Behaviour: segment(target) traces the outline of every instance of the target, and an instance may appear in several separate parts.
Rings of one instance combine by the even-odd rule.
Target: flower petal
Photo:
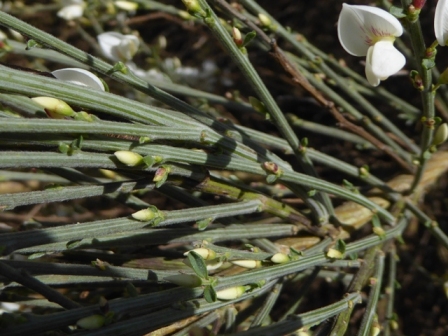
[[[372,60],[373,46],[369,48],[367,53],[366,62],[365,72],[367,80],[368,80],[369,84],[375,87],[379,85],[380,83],[380,78],[379,78],[373,73],[372,68]]]
[[[348,53],[357,56],[366,56],[369,46],[383,37],[400,36],[403,32],[402,24],[391,14],[379,8],[368,6],[349,5],[344,3],[338,22],[338,36],[341,44]]]
[[[97,35],[97,38],[103,53],[106,57],[114,61],[127,61],[131,60],[134,55],[137,51],[139,46],[139,40],[136,36],[132,35],[123,35],[119,33],[113,32],[108,32]]]
[[[369,65],[371,65],[371,70],[373,74],[381,80],[385,80],[390,76],[396,73],[403,68],[406,62],[404,55],[394,47],[392,41],[379,41],[373,46],[369,61]]]
[[[440,46],[445,46],[448,39],[448,0],[439,0],[437,4],[435,12],[434,25],[434,29],[436,38]]]
[[[100,91],[105,91],[104,85],[99,78],[92,73],[86,70],[78,68],[64,68],[66,69],[61,69],[53,71],[52,73],[57,79],[79,85],[83,86],[87,86]]]
[[[106,57],[114,61],[119,61],[120,57],[117,52],[117,47],[121,42],[123,35],[119,33],[113,32],[104,32],[106,33],[99,34],[97,37],[99,44],[104,55]]]
[[[73,5],[66,6],[57,12],[57,16],[66,20],[71,20],[82,17],[84,9],[82,5],[73,4]]]

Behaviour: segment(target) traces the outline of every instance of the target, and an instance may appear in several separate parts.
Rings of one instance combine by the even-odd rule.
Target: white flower
[[[391,14],[381,9],[375,7],[350,5],[344,3],[338,22],[338,36],[341,44],[348,53],[355,56],[366,56],[366,66],[365,71],[367,79],[372,86],[377,86],[383,80],[396,73],[403,68],[406,62],[405,58],[393,45],[395,38],[402,35],[403,29],[399,21]]]
[[[85,4],[83,0],[65,0],[63,1],[62,2],[63,8],[61,8],[56,15],[66,20],[71,20],[82,17],[85,5]]]
[[[123,35],[119,33],[113,32],[107,32],[101,34],[97,36],[98,41],[104,55],[106,57],[113,61],[124,61],[122,62],[130,61],[137,51],[139,46],[139,40],[136,36],[132,35]]]
[[[78,68],[64,68],[66,69],[61,69],[53,71],[52,73],[57,79],[75,84],[92,88],[101,91],[105,91],[104,85],[99,78],[92,73],[86,70]]]
[[[435,13],[434,24],[435,35],[438,42],[440,46],[445,46],[448,39],[448,0],[439,0],[437,4]]]

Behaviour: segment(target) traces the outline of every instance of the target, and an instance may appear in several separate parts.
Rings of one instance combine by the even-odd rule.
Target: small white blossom
[[[97,36],[98,41],[104,56],[115,62],[119,61],[126,62],[131,60],[138,50],[139,44],[139,40],[137,36],[131,35],[123,35],[119,33],[113,32],[106,32]]]
[[[83,0],[63,0],[62,3],[63,7],[58,11],[57,16],[66,20],[71,20],[82,17],[85,6],[85,4]]]
[[[368,82],[373,86],[379,85],[380,81],[385,79],[401,70],[406,63],[405,56],[393,46],[396,37],[401,36],[403,32],[402,24],[391,14],[379,8],[367,6],[363,6],[349,5],[344,3],[338,22],[338,37],[343,48],[350,54],[356,56],[366,56],[366,66],[365,71]]]

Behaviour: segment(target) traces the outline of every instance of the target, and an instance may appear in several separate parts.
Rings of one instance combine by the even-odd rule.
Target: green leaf
[[[83,239],[77,239],[79,240],[74,240],[67,242],[66,247],[68,249],[73,249],[77,248],[80,244],[82,240]]]
[[[70,146],[66,144],[61,142],[60,144],[59,142],[58,149],[59,151],[64,154],[68,154],[70,150]]]
[[[358,258],[358,254],[356,253],[350,253],[348,257],[352,260],[357,260]]]
[[[343,254],[345,253],[346,248],[346,244],[343,240],[339,239],[336,243],[335,248]]]
[[[190,251],[187,256],[188,259],[192,267],[196,274],[196,275],[202,279],[207,279],[209,278],[207,268],[204,260],[200,255],[193,251]]]
[[[28,39],[26,46],[26,50],[28,50],[32,48],[42,48],[42,45],[40,44],[36,41],[32,39],[30,39],[29,41]]]
[[[433,59],[429,59],[425,58],[422,61],[422,66],[427,70],[431,69],[431,68],[435,67],[435,63]]]
[[[153,157],[154,156],[149,155],[147,157],[146,155],[143,159],[144,164],[148,167],[152,167],[155,163],[156,162]]]
[[[390,13],[394,16],[398,18],[402,18],[406,17],[406,15],[403,10],[404,9],[395,6],[391,6],[389,10]]]
[[[28,256],[28,260],[31,260],[40,258],[46,255],[46,253],[44,252],[36,252],[38,253],[34,253]]]
[[[212,303],[216,301],[217,299],[216,291],[215,290],[213,286],[209,285],[207,285],[204,290],[204,298],[208,303]]]
[[[276,182],[276,181],[278,178],[278,176],[274,174],[268,174],[266,178],[267,183],[271,184]]]
[[[255,31],[252,31],[245,35],[245,36],[243,40],[243,43],[241,47],[246,47],[256,36],[256,35]]]
[[[372,225],[375,227],[381,227],[381,223],[379,218],[377,214],[374,214],[372,217]]]
[[[213,222],[214,218],[212,217],[210,217],[196,222],[196,223],[198,227],[199,231],[203,231],[204,230]]]

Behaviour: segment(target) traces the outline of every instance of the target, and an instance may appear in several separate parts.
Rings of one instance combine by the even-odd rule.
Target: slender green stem
[[[360,336],[366,336],[372,334],[372,328],[376,327],[379,331],[380,325],[374,326],[374,320],[376,313],[376,309],[380,295],[382,282],[383,278],[384,268],[384,255],[382,251],[378,251],[375,260],[375,267],[373,275],[373,278],[371,278],[371,288],[367,305],[361,324],[358,334]]]
[[[435,93],[432,89],[432,75],[431,70],[424,66],[423,62],[426,56],[426,47],[421,28],[419,19],[412,21],[409,14],[406,18],[406,26],[410,36],[412,46],[417,64],[417,69],[422,79],[423,87],[421,93],[423,104],[423,115],[421,121],[423,126],[420,144],[420,153],[417,165],[417,171],[413,182],[408,192],[412,193],[418,185],[422,178],[426,165],[426,163],[431,154],[429,150],[431,145],[433,134],[435,121],[434,102]],[[400,0],[406,13],[411,4],[411,0]]]
[[[365,285],[368,279],[371,275],[373,271],[374,263],[375,256],[377,255],[379,249],[379,245],[368,248],[366,251],[363,259],[363,263],[361,267],[356,274],[347,290],[349,292],[360,292]],[[345,335],[353,309],[353,306],[344,312],[339,315],[335,321],[332,328],[331,335],[334,336],[341,336]]]
[[[387,286],[385,290],[387,297],[387,303],[385,320],[384,325],[384,332],[385,336],[389,336],[391,332],[391,323],[393,323],[394,307],[395,292],[397,271],[397,258],[395,246],[393,246],[388,253],[388,273]]]
[[[205,23],[219,40],[232,58],[236,63],[260,99],[264,104],[270,115],[274,120],[280,132],[290,145],[299,160],[306,174],[314,177],[318,176],[311,161],[302,150],[302,145],[287,121],[283,113],[280,109],[260,77],[252,65],[246,53],[235,44],[228,32],[219,21],[219,19],[205,0],[199,0],[201,7],[210,16],[203,19]],[[320,199],[325,206],[326,210],[332,215],[334,212],[333,207],[328,195],[320,194],[315,197]]]
[[[268,295],[265,301],[255,317],[252,322],[250,328],[261,326],[264,320],[268,317],[271,312],[281,293],[283,287],[283,283],[277,283],[273,288],[271,292]]]

